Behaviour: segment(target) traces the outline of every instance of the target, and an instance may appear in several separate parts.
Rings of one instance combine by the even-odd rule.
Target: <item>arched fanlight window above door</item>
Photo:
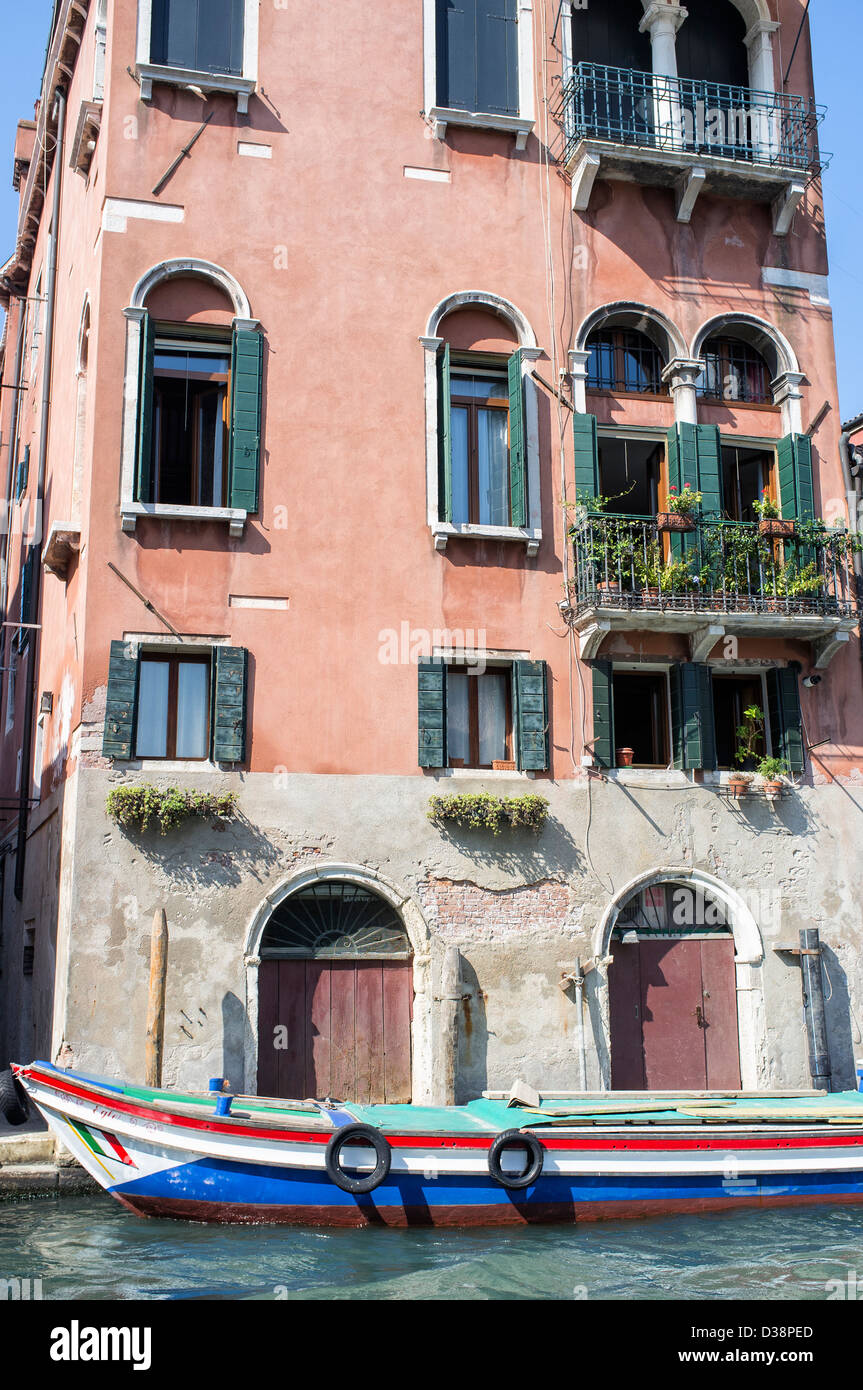
[[[264,932],[261,945],[261,958],[334,959],[411,959],[411,947],[399,914],[386,900],[361,885],[337,881],[323,881],[308,886],[286,898],[275,910]]]

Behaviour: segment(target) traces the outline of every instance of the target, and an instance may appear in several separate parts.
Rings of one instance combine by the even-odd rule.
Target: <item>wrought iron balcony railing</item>
[[[859,608],[852,554],[860,548],[860,538],[817,522],[801,523],[795,534],[779,538],[765,534],[758,525],[699,519],[690,533],[664,533],[656,520],[623,516],[591,514],[573,527],[575,571],[571,601],[577,613],[589,609],[622,610],[641,614],[726,613],[854,619]]]
[[[584,62],[577,65],[563,89],[554,115],[563,135],[563,164],[568,165],[581,141],[587,139],[655,151],[718,158],[814,175],[823,167],[816,135],[826,109],[803,96],[660,75]]]

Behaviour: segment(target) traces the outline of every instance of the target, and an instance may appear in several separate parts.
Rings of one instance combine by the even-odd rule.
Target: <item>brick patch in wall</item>
[[[553,933],[577,928],[576,903],[570,886],[561,880],[550,878],[506,889],[485,889],[470,881],[434,877],[426,880],[420,887],[420,897],[428,920],[443,936],[465,937],[477,940],[532,933]]]

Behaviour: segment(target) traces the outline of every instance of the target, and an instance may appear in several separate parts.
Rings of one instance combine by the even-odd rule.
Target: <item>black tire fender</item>
[[[325,1155],[326,1171],[332,1182],[343,1191],[353,1194],[369,1193],[382,1184],[389,1174],[392,1158],[391,1146],[379,1130],[369,1125],[355,1124],[342,1127],[329,1138]],[[376,1163],[372,1173],[362,1177],[352,1177],[342,1168],[340,1160],[343,1149],[356,1144],[372,1147],[376,1157]]]
[[[492,1178],[506,1188],[517,1189],[527,1188],[535,1183],[542,1173],[545,1154],[545,1149],[535,1135],[529,1132],[516,1129],[510,1129],[497,1135],[490,1146],[488,1158],[489,1172]],[[522,1174],[504,1171],[502,1161],[504,1152],[512,1148],[528,1150],[528,1164]]]
[[[0,1072],[0,1112],[10,1125],[16,1127],[24,1124],[28,1120],[30,1107],[28,1097],[24,1087],[9,1069]]]

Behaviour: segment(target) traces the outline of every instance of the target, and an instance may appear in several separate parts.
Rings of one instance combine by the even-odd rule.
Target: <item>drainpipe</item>
[[[809,1064],[813,1085],[817,1089],[831,1090],[831,1069],[826,1022],[822,972],[820,932],[817,928],[803,929],[799,934],[804,1010],[809,1050]]]
[[[55,95],[57,128],[53,169],[54,183],[51,220],[47,251],[46,319],[45,330],[36,505],[37,544],[41,542],[53,365],[53,347],[57,270],[57,253],[62,185],[65,154],[66,95],[62,88],[57,88]],[[22,901],[27,840],[29,792],[32,780],[31,762],[39,629],[35,628],[28,646],[28,665],[22,745],[14,890],[16,899]],[[41,563],[33,568],[31,611],[38,614],[40,610],[41,582]]]

